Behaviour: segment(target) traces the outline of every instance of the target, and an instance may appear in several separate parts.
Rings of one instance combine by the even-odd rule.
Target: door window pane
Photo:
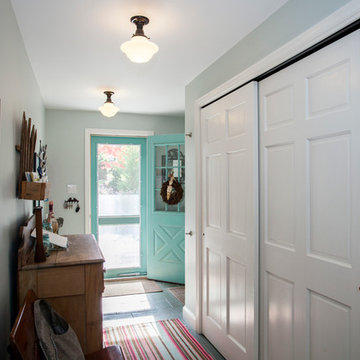
[[[125,145],[99,144],[97,148],[97,173],[98,209],[98,216],[113,216],[136,215],[140,215],[140,145]]]
[[[180,168],[180,174],[179,181],[181,184],[185,184],[185,168]]]
[[[125,225],[107,225],[99,226],[99,244],[105,258],[106,259],[105,266],[108,269],[133,268],[140,267],[140,224],[127,224]]]
[[[185,183],[185,148],[184,144],[172,144],[166,145],[155,146],[155,192],[154,209],[155,211],[182,212],[184,211],[184,198],[180,205],[168,205],[163,202],[160,194],[160,190],[164,182],[169,180],[169,174],[172,173],[177,181],[181,183],[183,188]]]
[[[161,189],[163,183],[168,180],[166,172],[166,169],[156,169],[155,172],[156,172],[155,177],[155,189]]]
[[[155,149],[155,159],[156,157],[155,166],[158,167],[162,167],[166,166],[166,147],[165,145],[163,146],[156,146]]]
[[[168,155],[168,164],[167,164],[170,169],[172,168],[176,168],[179,166],[178,151],[178,146],[176,145],[170,145],[169,144],[167,153]]]
[[[179,204],[179,211],[181,212],[185,212],[185,187],[186,186],[182,185],[183,191],[184,191],[183,196]]]
[[[178,206],[177,204],[175,205],[168,205],[167,211],[170,212],[177,212],[178,210]]]
[[[164,203],[160,194],[160,190],[156,190],[158,191],[155,191],[155,200],[154,198],[155,206],[155,210],[158,211],[165,211],[166,207],[165,201]]]

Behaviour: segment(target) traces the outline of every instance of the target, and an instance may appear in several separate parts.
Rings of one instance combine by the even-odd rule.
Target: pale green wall
[[[78,111],[56,110],[46,110],[46,137],[48,145],[48,172],[51,185],[51,198],[54,202],[56,216],[62,216],[64,219],[64,227],[61,231],[63,234],[68,233],[83,233],[85,230],[84,209],[85,157],[85,128],[108,129],[141,130],[153,130],[155,134],[176,133],[184,133],[184,117],[174,116],[129,114],[125,114],[121,113],[112,118],[106,118],[97,111]],[[66,196],[66,184],[76,184],[78,189],[78,193],[76,197],[80,200],[81,211],[75,214],[74,210],[66,210],[62,207]]]
[[[186,86],[185,131],[194,131],[194,112],[196,100],[218,86],[230,79],[275,50],[320,21],[342,6],[349,2],[348,0],[290,0],[252,32],[222,56]],[[186,308],[195,315],[196,309],[195,295],[197,286],[196,279],[196,243],[193,238],[187,237],[186,242]],[[196,184],[195,169],[195,148],[193,139],[186,139],[186,164],[187,184]],[[186,196],[186,230],[195,230],[195,204],[193,200],[197,197],[195,186],[188,186]]]
[[[228,51],[187,85],[186,90],[187,108],[191,105],[191,101],[200,97],[233,77],[304,31],[335,11],[335,10],[349,2],[349,0],[290,0],[252,32]]]
[[[0,270],[1,277],[0,286],[0,358],[6,359],[6,348],[11,326],[11,313],[16,312],[16,289],[15,285],[16,273],[16,256],[18,244],[18,235],[19,227],[32,212],[32,201],[16,200],[16,182],[19,165],[19,156],[15,151],[15,145],[20,143],[20,129],[23,110],[33,119],[38,130],[38,138],[44,138],[44,109],[39,89],[31,68],[10,2],[10,0],[0,0],[0,97],[1,101],[0,118],[0,162],[1,166],[0,177]]]

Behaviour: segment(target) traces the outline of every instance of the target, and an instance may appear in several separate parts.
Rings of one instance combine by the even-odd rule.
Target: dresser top
[[[51,251],[50,256],[46,258],[46,261],[41,263],[36,263],[32,261],[25,265],[19,268],[19,270],[31,270],[52,267],[58,267],[76,265],[98,263],[103,263],[105,260],[101,251],[93,235],[91,234],[80,234],[78,235],[65,235],[68,239],[68,248],[63,250]]]

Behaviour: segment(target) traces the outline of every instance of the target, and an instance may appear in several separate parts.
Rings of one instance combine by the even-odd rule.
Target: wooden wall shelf
[[[46,182],[40,183],[42,182],[32,182],[22,181],[21,185],[21,189],[19,198],[21,199],[34,200],[44,200],[48,198],[49,196],[50,187],[50,183]]]

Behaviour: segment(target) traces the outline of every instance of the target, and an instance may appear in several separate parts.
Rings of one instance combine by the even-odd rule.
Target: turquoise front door
[[[148,188],[148,214],[147,247],[148,251],[147,258],[147,278],[183,284],[185,280],[184,259],[185,261],[185,246],[184,219],[185,201],[184,196],[178,204],[174,205],[169,205],[165,203],[160,195],[160,191],[163,183],[168,180],[168,176],[170,172],[174,172],[174,176],[181,184],[185,193],[185,161],[184,134],[173,134],[169,135],[161,135],[148,138],[149,171]]]
[[[105,258],[106,277],[110,278],[128,275],[146,275],[146,243],[145,239],[146,227],[146,138],[133,138],[98,136],[91,136],[91,226],[92,232],[96,237]]]

